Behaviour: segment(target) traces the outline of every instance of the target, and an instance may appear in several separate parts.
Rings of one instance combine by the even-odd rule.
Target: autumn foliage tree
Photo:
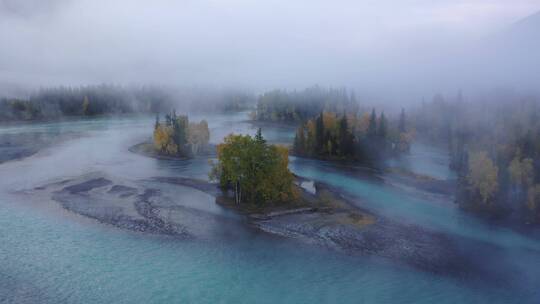
[[[329,159],[351,159],[370,162],[375,162],[391,155],[408,152],[413,138],[412,133],[406,130],[404,112],[402,112],[400,126],[391,125],[383,112],[378,118],[374,109],[370,113],[366,113],[362,115],[350,114],[339,114],[332,112],[322,112],[317,116],[300,125],[297,129],[293,147],[295,155]]]
[[[166,115],[164,124],[160,122],[158,117],[156,117],[156,122],[154,126],[154,132],[153,137],[154,143],[154,147],[159,153],[172,156],[188,156],[197,155],[200,151],[200,150],[208,145],[210,133],[209,134],[208,123],[204,120],[198,123],[189,123],[188,117],[183,115],[177,116],[174,111],[171,113]]]
[[[476,152],[471,154],[469,166],[469,171],[468,180],[470,185],[474,191],[479,193],[482,201],[485,204],[490,204],[492,199],[498,188],[498,169],[489,157],[486,152]]]
[[[267,144],[259,130],[254,138],[248,135],[228,135],[222,144],[218,145],[218,162],[214,164],[210,176],[214,180],[219,180],[220,185],[223,190],[233,190],[236,204],[247,203],[258,204],[286,202],[295,199],[298,195],[293,183],[293,176],[288,167],[288,149],[283,147]]]

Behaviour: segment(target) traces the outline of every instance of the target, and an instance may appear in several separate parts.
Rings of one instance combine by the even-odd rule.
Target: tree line
[[[437,95],[432,102],[424,104],[415,115],[416,132],[447,146],[450,157],[450,167],[457,173],[457,191],[456,200],[463,208],[495,217],[516,220],[522,222],[540,222],[540,100],[533,96],[523,96],[509,92],[498,92],[478,100],[466,101],[461,93],[454,98],[445,99],[442,95]]]
[[[264,93],[258,97],[256,111],[252,113],[252,118],[262,121],[291,122],[301,122],[313,118],[323,111],[340,113],[345,112],[354,114],[358,112],[358,106],[354,92],[349,93],[345,88],[335,89],[325,89],[318,86],[314,86],[300,91],[274,90]]]
[[[408,152],[413,138],[413,132],[407,128],[405,111],[402,110],[397,122],[389,122],[383,111],[378,117],[374,108],[371,113],[353,114],[337,114],[333,112],[323,112],[299,126],[296,132],[293,148],[294,153],[300,156],[330,159],[341,159],[375,163],[384,159],[389,156]]]
[[[238,90],[225,90],[221,91],[192,88],[184,88],[172,89],[156,86],[129,87],[105,85],[99,85],[72,87],[59,87],[43,88],[31,94],[26,98],[0,98],[0,121],[34,120],[41,119],[56,119],[67,116],[91,116],[111,114],[152,113],[167,112],[176,107],[181,107],[185,110],[198,111],[234,111],[245,110],[253,106],[255,102],[254,95]]]

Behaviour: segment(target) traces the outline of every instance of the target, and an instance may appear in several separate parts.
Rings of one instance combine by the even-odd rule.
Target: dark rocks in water
[[[65,181],[58,183],[53,183],[40,187],[36,187],[35,190],[51,191],[52,199],[58,202],[64,209],[117,227],[134,231],[186,237],[188,234],[185,227],[179,223],[171,221],[161,214],[161,209],[154,205],[153,200],[159,201],[160,192],[152,189],[116,184],[109,179],[94,174],[77,180]]]
[[[248,218],[251,224],[258,229],[269,233],[299,240],[308,243],[352,253],[357,253],[382,257],[401,262],[427,272],[458,276],[481,272],[472,260],[460,251],[458,244],[469,241],[462,238],[424,229],[416,225],[405,224],[374,215],[353,205],[350,198],[339,194],[338,189],[316,182],[317,196],[324,194],[342,202],[333,205],[305,207],[264,213],[250,214]],[[214,195],[221,195],[219,188],[214,184],[198,180],[186,178],[155,177],[151,180],[196,188]],[[482,246],[470,240],[470,246]]]
[[[77,184],[66,187],[63,190],[67,191],[73,194],[84,192],[87,192],[95,188],[97,188],[107,186],[112,184],[112,181],[106,179],[101,177],[102,178],[97,178],[93,179]]]
[[[487,245],[459,236],[446,234],[376,216],[353,205],[351,200],[325,184],[316,184],[316,195],[320,199],[322,195],[334,202],[321,205],[314,200],[314,205],[250,215],[247,219],[251,226],[269,233],[299,240],[307,243],[339,250],[349,253],[371,255],[385,258],[405,264],[427,272],[463,277],[479,274],[489,273],[489,270],[481,269],[471,256],[470,247],[481,252],[496,252],[498,248],[491,248]],[[92,175],[68,182],[52,183],[45,191],[52,191],[52,198],[58,202],[67,210],[117,227],[134,231],[184,237],[196,237],[222,233],[225,226],[231,224],[230,221],[218,219],[210,213],[183,205],[173,196],[167,197],[162,191],[175,191],[167,187],[161,188],[160,183],[191,187],[217,197],[222,194],[217,185],[205,181],[187,178],[173,177],[157,177],[139,183],[117,182],[101,176]],[[239,220],[238,225],[245,222]]]
[[[286,237],[298,239],[307,243],[318,245],[347,252],[378,256],[401,262],[427,272],[449,275],[461,276],[479,272],[474,262],[461,252],[456,240],[449,236],[444,234],[426,230],[414,225],[407,225],[378,218],[376,223],[360,227],[342,222],[343,216],[338,213],[303,212],[262,219],[254,219],[253,224],[261,230]]]

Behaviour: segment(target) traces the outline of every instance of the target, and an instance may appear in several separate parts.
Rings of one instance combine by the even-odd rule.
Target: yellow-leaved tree
[[[218,147],[218,161],[213,167],[210,177],[215,180],[219,180],[221,188],[225,190],[233,190],[236,204],[245,203],[260,204],[286,202],[295,199],[298,195],[293,183],[294,178],[288,167],[288,152],[286,148],[267,144],[259,130],[254,138],[248,135],[229,135]]]
[[[469,168],[468,181],[473,190],[479,192],[484,204],[489,204],[491,199],[498,189],[498,169],[489,157],[485,151],[472,153],[469,162]]]
[[[87,96],[84,96],[83,100],[82,109],[83,115],[89,115],[90,113],[89,108],[89,104],[90,106],[89,100]]]
[[[191,147],[191,151],[193,155],[197,155],[201,147],[208,145],[209,140],[210,136],[207,120],[203,120],[199,123],[190,123],[188,130],[188,142]]]
[[[155,128],[153,137],[154,139],[154,146],[157,151],[161,153],[171,154],[172,155],[178,153],[178,146],[173,142],[172,137],[173,132],[172,128],[164,125],[159,125]]]
[[[533,183],[534,172],[533,171],[533,160],[530,158],[526,158],[521,160],[518,154],[511,162],[508,168],[510,176],[511,181],[514,185],[519,186],[527,187]]]
[[[208,145],[210,135],[208,125],[208,124],[204,119],[199,123],[189,123],[188,117],[183,115],[177,116],[174,110],[172,113],[167,115],[164,123],[160,123],[159,116],[156,118],[156,122],[154,126],[154,131],[153,138],[155,150],[162,154],[173,156],[183,156],[196,155],[202,147]]]

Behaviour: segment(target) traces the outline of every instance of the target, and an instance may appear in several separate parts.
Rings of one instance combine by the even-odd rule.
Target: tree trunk
[[[239,183],[239,181],[238,180],[235,184],[235,202],[236,204],[240,204],[241,200],[241,191]]]
[[[235,182],[235,203],[238,204],[238,182]]]

